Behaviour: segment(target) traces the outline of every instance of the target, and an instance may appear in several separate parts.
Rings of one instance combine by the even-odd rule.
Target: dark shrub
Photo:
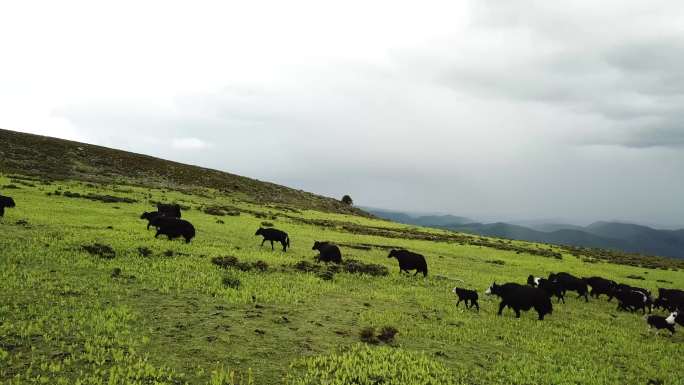
[[[312,263],[308,261],[303,260],[296,263],[294,266],[295,269],[302,272],[314,272],[318,270],[317,266]]]
[[[91,200],[96,201],[101,201],[105,203],[136,203],[137,200],[129,198],[123,197],[119,197],[108,195],[104,195],[90,194],[84,195],[79,193],[75,193],[68,191],[63,192],[63,196],[71,198],[79,198]],[[56,190],[55,194],[59,195]]]
[[[261,222],[261,226],[264,227],[273,227],[274,225],[273,223],[269,222]]]
[[[92,255],[96,255],[104,259],[111,259],[115,258],[115,252],[110,246],[97,243],[90,245],[82,245],[83,249]]]
[[[233,207],[223,206],[206,206],[203,210],[206,214],[218,216],[240,216],[240,211]]]
[[[373,276],[385,276],[389,274],[388,270],[385,266],[377,264],[367,264],[357,260],[350,259],[345,261],[344,262],[343,267],[346,272],[350,273],[363,274],[367,274]]]
[[[627,278],[629,278],[637,280],[645,280],[645,278],[641,276],[635,275],[628,275]]]
[[[268,265],[267,263],[261,260],[259,260],[255,263],[254,264],[254,268],[255,268],[260,271],[263,272],[267,271],[269,266]]]
[[[222,278],[222,282],[225,287],[228,287],[234,289],[239,289],[240,285],[240,280],[234,277],[226,276]]]
[[[225,212],[220,208],[212,206],[204,208],[203,212],[209,215],[220,216],[224,216],[225,214]]]
[[[212,263],[222,268],[227,269],[232,268],[237,269],[243,271],[248,271],[257,270],[261,272],[266,272],[269,267],[267,263],[261,260],[253,263],[247,262],[240,262],[236,257],[230,256],[224,256],[222,257],[216,257],[212,258]]]
[[[353,201],[351,197],[348,195],[344,195],[341,200],[341,202],[345,204],[350,206],[353,205]]]
[[[371,344],[376,344],[380,341],[378,339],[375,335],[375,329],[372,327],[366,327],[362,329],[361,330],[359,335],[360,337],[361,341]]]
[[[145,247],[138,247],[137,252],[138,250],[139,255],[143,257],[147,257],[151,255],[152,255],[152,251],[149,248]]]
[[[505,261],[501,260],[487,260],[486,263],[488,263],[496,265],[504,265],[506,264]]]
[[[325,271],[317,274],[317,275],[320,279],[328,281],[333,279],[334,275],[335,274],[331,271]]]
[[[379,333],[377,338],[381,341],[385,343],[389,343],[393,342],[395,335],[399,332],[397,331],[399,330],[392,326],[384,326],[384,327],[380,329]]]
[[[230,256],[224,256],[220,257],[216,257],[212,258],[211,262],[216,265],[220,267],[225,269],[233,267],[238,263],[238,259],[236,257]]]

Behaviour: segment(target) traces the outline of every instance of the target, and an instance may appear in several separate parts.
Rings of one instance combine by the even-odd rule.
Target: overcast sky
[[[0,127],[94,143],[218,169],[336,197],[349,193],[359,205],[423,212],[443,212],[489,220],[556,218],[580,223],[616,219],[669,226],[684,224],[684,1],[522,1],[320,1],[110,1],[106,6],[94,1],[21,1],[3,2],[0,6]]]

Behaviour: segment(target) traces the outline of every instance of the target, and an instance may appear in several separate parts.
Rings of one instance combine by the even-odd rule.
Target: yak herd
[[[583,298],[587,303],[589,295],[597,299],[602,295],[607,295],[609,303],[614,297],[617,301],[617,310],[632,312],[641,310],[650,329],[654,328],[658,331],[665,329],[675,334],[675,323],[684,326],[684,291],[677,289],[658,288],[658,297],[654,299],[652,293],[646,289],[616,282],[605,278],[595,276],[586,278],[580,278],[568,273],[551,273],[548,278],[536,277],[532,275],[528,276],[526,284],[510,283],[499,285],[495,282],[486,290],[485,294],[498,296],[502,299],[499,305],[498,316],[507,307],[512,308],[519,319],[521,310],[526,311],[534,308],[538,315],[538,320],[543,320],[545,315],[552,314],[553,308],[551,298],[556,297],[558,303],[565,302],[565,296],[567,292],[577,292],[577,298]],[[468,301],[479,309],[477,302],[478,296],[476,291],[460,288],[454,288],[453,292],[459,297],[457,305],[464,300],[468,309]],[[663,310],[669,313],[668,317],[651,314],[654,308]],[[645,316],[647,308],[649,315]]]
[[[484,293],[497,296],[501,299],[497,315],[502,315],[503,310],[507,307],[511,308],[519,319],[521,311],[527,311],[533,308],[537,312],[539,320],[543,320],[545,315],[553,313],[552,298],[556,298],[558,303],[565,303],[566,292],[575,292],[578,298],[583,298],[587,303],[590,296],[597,299],[602,295],[607,296],[609,302],[615,297],[618,310],[633,312],[641,310],[649,327],[659,331],[663,329],[675,334],[675,323],[684,326],[684,290],[659,288],[658,297],[654,299],[650,290],[619,283],[602,277],[580,278],[564,272],[550,274],[548,278],[529,276],[526,283],[507,283],[499,285],[495,281]],[[195,227],[188,221],[181,218],[181,207],[176,204],[166,204],[158,203],[156,212],[144,212],[139,218],[148,221],[147,228],[156,227],[155,238],[165,234],[170,240],[181,237],[188,243],[196,236]],[[429,272],[425,256],[407,250],[396,249],[390,251],[388,258],[397,258],[400,273],[407,273],[411,270],[415,270],[414,276],[421,272],[425,278]],[[316,259],[321,262],[342,263],[342,254],[338,246],[330,242],[316,241],[311,249],[320,252]],[[254,235],[263,237],[261,247],[268,240],[273,251],[275,242],[281,243],[284,252],[290,245],[290,239],[287,233],[277,229],[260,227]],[[457,306],[463,301],[466,308],[479,308],[477,291],[456,287],[452,291],[458,297]],[[16,207],[14,200],[10,197],[0,195],[0,217],[4,216],[4,209]],[[651,314],[654,308],[669,311],[668,317]],[[650,315],[646,317],[646,309]]]

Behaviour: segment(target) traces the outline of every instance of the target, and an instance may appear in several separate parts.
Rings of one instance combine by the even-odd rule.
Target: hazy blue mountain
[[[490,224],[469,224],[461,226],[450,226],[447,228],[459,231],[489,236],[556,244],[574,245],[579,246],[623,250],[630,246],[628,242],[618,239],[605,238],[579,230],[569,229],[565,229],[549,232],[543,232],[521,226],[498,222]]]
[[[679,256],[684,257],[684,230],[659,230],[644,226],[632,224],[609,222],[596,222],[586,227],[587,231],[597,235],[625,240],[629,242],[633,251],[648,254],[653,254],[671,256]]]
[[[635,252],[648,255],[657,255],[684,258],[684,229],[678,230],[659,230],[647,226],[616,222],[597,222],[585,227],[576,225],[557,223],[547,223],[530,221],[528,226],[501,222],[491,223],[478,223],[467,218],[449,215],[414,216],[405,213],[383,210],[365,209],[371,213],[379,217],[402,223],[431,227],[445,228],[458,231],[488,236],[547,243],[619,250],[629,252]]]
[[[577,225],[557,223],[540,223],[538,224],[526,226],[534,230],[545,232],[552,232],[562,230],[574,230],[583,231],[584,227]]]
[[[453,225],[458,225],[475,222],[474,220],[464,217],[449,215],[413,215],[395,211],[379,209],[364,207],[363,210],[379,217],[400,223],[430,227],[441,227]]]

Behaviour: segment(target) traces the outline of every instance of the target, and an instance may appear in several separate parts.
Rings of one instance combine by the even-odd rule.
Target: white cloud
[[[176,138],[172,139],[171,144],[172,148],[182,150],[198,150],[210,148],[210,144],[205,142],[200,139],[191,137],[187,137],[185,138]]]
[[[682,222],[684,208],[676,199],[684,194],[681,170],[684,160],[681,106],[684,86],[679,53],[684,46],[684,4],[678,1],[579,1],[552,5],[546,0],[396,1],[275,1],[227,2],[121,1],[104,6],[89,1],[33,2],[28,0],[0,5],[0,86],[0,127],[82,140],[224,170],[339,197],[347,192],[360,204],[506,219],[510,217],[564,217],[582,220],[622,218],[652,222]]]

